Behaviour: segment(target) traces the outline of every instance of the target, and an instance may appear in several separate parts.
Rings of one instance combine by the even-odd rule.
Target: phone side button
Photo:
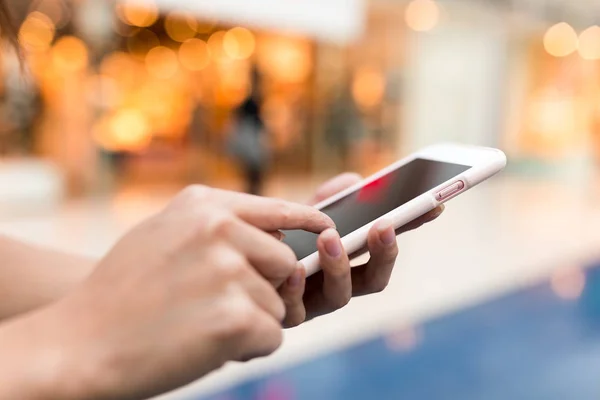
[[[436,198],[438,201],[442,201],[459,192],[463,189],[464,189],[465,185],[463,181],[459,181],[452,184],[450,185],[441,190],[436,194]]]

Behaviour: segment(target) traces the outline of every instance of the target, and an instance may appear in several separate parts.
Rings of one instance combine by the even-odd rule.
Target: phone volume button
[[[441,201],[445,200],[461,191],[463,188],[464,190],[465,185],[463,181],[458,181],[448,186],[441,190],[436,194],[436,200]]]

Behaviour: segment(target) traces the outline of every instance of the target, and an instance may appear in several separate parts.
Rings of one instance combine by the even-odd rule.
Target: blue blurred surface
[[[584,292],[577,300],[566,300],[557,296],[549,284],[543,284],[428,322],[417,328],[417,340],[411,343],[402,333],[378,338],[337,353],[327,355],[266,378],[246,383],[229,391],[205,398],[212,400],[265,400],[444,399],[478,400],[533,399],[600,399],[600,266],[586,270],[586,280]]]

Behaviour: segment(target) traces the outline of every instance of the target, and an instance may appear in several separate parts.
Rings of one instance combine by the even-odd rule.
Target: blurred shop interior
[[[268,155],[267,179],[319,179],[348,169],[367,174],[422,146],[442,140],[496,146],[505,150],[512,162],[510,173],[589,180],[600,157],[600,25],[600,3],[563,0],[412,0],[331,1],[330,6],[304,9],[307,18],[321,17],[322,25],[333,15],[347,22],[329,30],[298,23],[298,18],[281,15],[274,21],[245,2],[233,1],[228,9],[211,9],[208,2],[181,2],[181,7],[167,7],[175,2],[155,0],[35,0],[31,2],[11,2],[20,23],[19,34],[25,61],[20,64],[18,53],[7,49],[2,53],[0,95],[0,178],[16,181],[15,191],[42,176],[52,193],[69,196],[112,193],[124,188],[152,186],[177,187],[194,182],[236,188],[244,177],[230,147],[236,126],[236,111],[254,93],[258,93]],[[33,192],[47,198],[40,186],[31,184]]]

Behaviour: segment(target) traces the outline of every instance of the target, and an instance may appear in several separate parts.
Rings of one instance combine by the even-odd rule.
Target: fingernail
[[[328,255],[333,258],[337,258],[341,255],[342,251],[340,240],[338,235],[335,231],[331,230],[325,234],[329,236],[325,240],[325,249]]]
[[[303,276],[303,272],[301,268],[297,268],[294,272],[288,279],[288,283],[291,288],[297,288],[301,284]]]
[[[392,245],[395,241],[396,240],[396,236],[394,231],[392,228],[391,223],[390,223],[386,221],[385,222],[381,222],[379,226],[378,227],[379,236],[381,241],[384,245],[388,246]]]

